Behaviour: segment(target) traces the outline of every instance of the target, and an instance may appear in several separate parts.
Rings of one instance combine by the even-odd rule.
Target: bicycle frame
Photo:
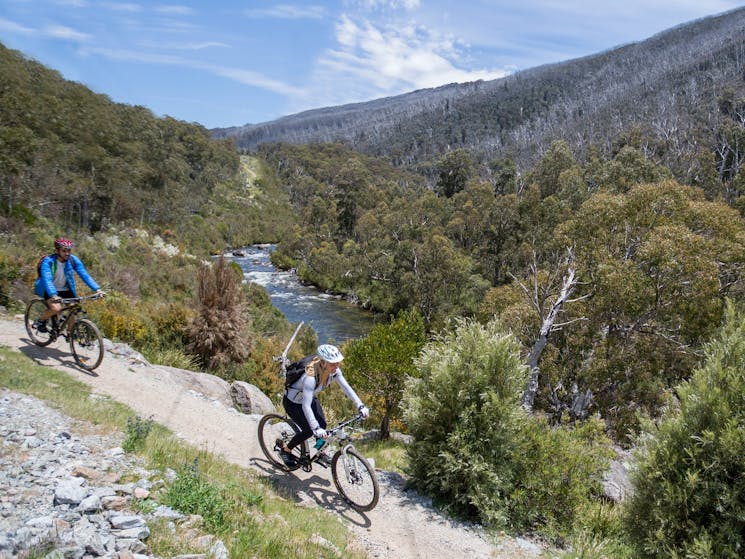
[[[51,318],[53,338],[57,338],[60,335],[66,336],[71,331],[77,317],[80,316],[87,319],[87,312],[81,303],[85,301],[91,301],[98,300],[104,296],[95,294],[87,296],[63,299],[59,300],[63,307],[57,315]],[[65,326],[68,329],[65,331]]]
[[[328,430],[325,444],[314,454],[311,456],[309,441],[310,439],[305,440],[302,444],[300,460],[302,469],[307,472],[311,471],[313,462],[317,462],[322,450],[328,450],[336,445],[338,445],[343,457],[345,458],[345,470],[347,470],[347,452],[351,449],[355,448],[352,441],[342,446],[339,443],[351,438],[344,428],[363,419],[362,413],[357,415],[348,420],[339,423],[335,428]],[[345,473],[349,475],[348,471]]]

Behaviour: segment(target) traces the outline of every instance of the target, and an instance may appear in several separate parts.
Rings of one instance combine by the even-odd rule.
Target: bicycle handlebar
[[[334,435],[339,432],[345,427],[351,424],[359,421],[364,418],[362,414],[363,413],[359,413],[348,420],[341,422],[335,427],[326,431],[330,434]]]
[[[79,303],[85,301],[93,301],[98,300],[103,298],[107,295],[102,292],[96,293],[90,295],[79,297],[60,299],[60,302],[67,305]]]

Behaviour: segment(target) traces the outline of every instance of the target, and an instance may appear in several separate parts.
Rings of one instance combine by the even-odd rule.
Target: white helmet
[[[341,362],[344,358],[340,351],[336,346],[329,344],[324,344],[317,347],[317,355],[323,360],[330,363],[337,363]]]

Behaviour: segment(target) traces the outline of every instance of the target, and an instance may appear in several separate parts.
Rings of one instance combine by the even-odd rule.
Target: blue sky
[[[168,115],[212,128],[262,122],[312,108],[369,100],[449,83],[497,78],[516,71],[591,54],[648,37],[679,24],[739,7],[743,2],[716,0],[415,0],[266,1],[250,0],[0,0],[0,42],[60,72],[65,78],[78,81],[118,102],[145,106],[159,116]]]

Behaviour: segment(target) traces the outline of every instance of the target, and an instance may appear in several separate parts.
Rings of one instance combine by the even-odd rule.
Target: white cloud
[[[86,0],[56,0],[52,3],[62,6],[80,8],[88,6]]]
[[[144,48],[192,51],[197,51],[212,48],[226,48],[230,46],[225,43],[216,41],[210,41],[187,43],[181,43],[157,41],[140,41],[137,45]]]
[[[285,108],[285,113],[296,112],[316,107],[339,105],[401,94],[418,89],[435,87],[451,83],[495,79],[509,74],[507,70],[486,68],[467,70],[461,55],[468,49],[452,36],[436,33],[425,27],[412,24],[379,26],[368,21],[358,21],[344,15],[337,23],[335,31],[336,48],[326,51],[316,62],[303,95],[290,98]]]
[[[87,33],[80,32],[62,25],[49,25],[42,30],[42,33],[47,36],[52,38],[84,42],[89,40],[93,37]]]
[[[29,35],[35,32],[35,30],[31,28],[18,24],[10,20],[5,19],[0,17],[0,31],[18,34]]]
[[[350,4],[356,4],[368,9],[386,8],[412,10],[420,6],[420,0],[352,0]]]
[[[412,25],[378,27],[367,21],[359,23],[344,15],[336,27],[336,37],[339,44],[338,49],[328,52],[321,62],[323,66],[341,74],[369,80],[384,94],[397,90],[402,91],[408,88],[427,88],[454,82],[474,81],[480,79],[494,79],[506,75],[507,71],[491,69],[465,70],[458,67],[459,45],[453,37],[435,33],[423,27]]]
[[[163,5],[155,8],[155,11],[161,13],[173,15],[190,15],[194,13],[193,9],[187,6],[179,5]]]
[[[143,63],[182,67],[203,71],[247,85],[275,92],[281,95],[296,96],[301,94],[300,90],[283,82],[275,80],[257,72],[249,70],[206,63],[176,56],[147,53],[122,49],[111,49],[95,47],[84,50],[82,54],[90,54],[97,55],[110,60],[123,60]]]
[[[137,13],[142,11],[143,9],[141,5],[132,3],[108,2],[103,2],[99,5],[113,11],[125,12],[130,13]]]
[[[300,6],[283,4],[268,8],[249,9],[244,12],[247,17],[254,18],[298,19],[323,19],[326,15],[326,9],[322,6],[318,5]]]

